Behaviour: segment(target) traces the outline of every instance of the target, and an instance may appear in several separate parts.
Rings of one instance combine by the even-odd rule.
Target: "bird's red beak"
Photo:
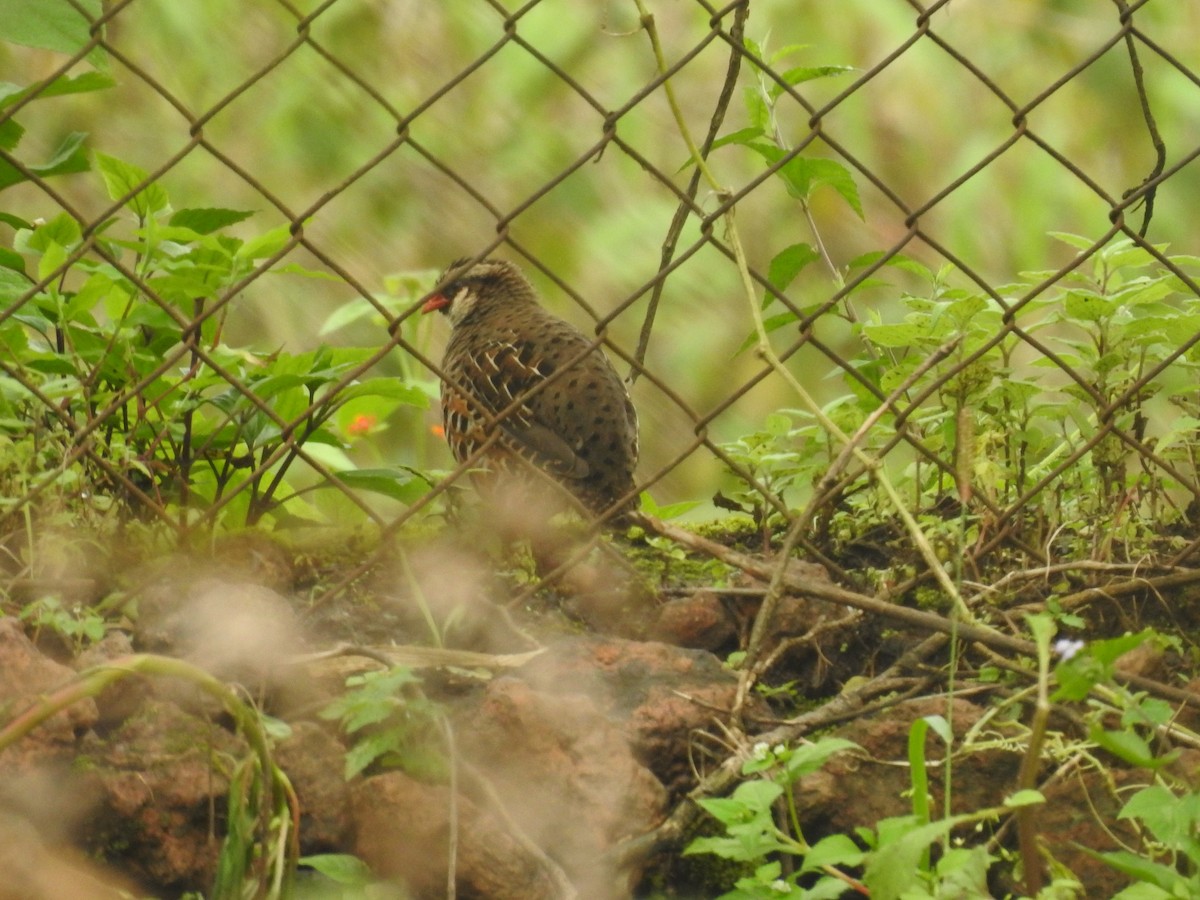
[[[450,299],[441,293],[430,295],[421,308],[422,313],[426,314],[443,308],[450,304]]]

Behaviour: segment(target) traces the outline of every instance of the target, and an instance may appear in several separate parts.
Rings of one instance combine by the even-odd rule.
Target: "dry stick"
[[[460,772],[485,799],[491,811],[499,817],[507,835],[514,839],[521,849],[542,868],[553,884],[557,892],[556,896],[562,900],[575,900],[578,895],[572,883],[560,865],[549,857],[541,847],[526,834],[524,830],[512,817],[491,781],[476,767],[464,760],[459,760]]]
[[[1016,582],[1039,580],[1049,583],[1051,575],[1063,573],[1090,571],[1106,573],[1133,574],[1145,569],[1169,570],[1173,567],[1164,564],[1140,563],[1115,563],[1092,560],[1080,560],[1058,563],[1049,563],[1030,569],[1009,571],[997,580],[987,585],[964,580],[964,584],[978,589],[976,593],[967,598],[968,605],[974,605],[982,601],[988,595],[998,596],[1007,586]],[[1016,608],[1022,610],[1040,608],[1041,602],[1027,604]],[[1144,576],[1143,580],[1149,580],[1149,576]]]
[[[1143,185],[1156,179],[1164,170],[1167,154],[1165,143],[1160,133],[1150,105],[1144,82],[1144,71],[1137,50],[1137,45],[1130,27],[1126,27],[1124,35],[1124,39],[1129,56],[1135,85],[1139,99],[1139,103],[1155,153],[1155,165],[1143,181]],[[1145,210],[1142,223],[1138,233],[1142,238],[1146,236],[1153,213],[1157,185],[1144,192]],[[1132,18],[1125,0],[1114,0],[1121,19]],[[1127,197],[1140,188],[1131,188],[1124,193],[1123,198]]]
[[[1028,743],[1022,759],[1017,781],[1018,790],[1036,790],[1042,752],[1051,707],[1047,688],[1049,680],[1049,652],[1045,651],[1039,653],[1036,698]],[[1037,809],[1029,805],[1022,805],[1016,812],[1019,851],[1024,871],[1025,890],[1028,896],[1035,897],[1039,894],[1043,883],[1041,856],[1038,849]]]
[[[1155,590],[1176,587],[1200,581],[1200,570],[1188,570],[1155,577],[1134,578],[1113,584],[1087,588],[1067,595],[1057,599],[1057,604],[1064,610],[1070,610],[1097,599],[1111,599],[1145,590]],[[1013,611],[1032,611],[1044,608],[1044,601],[1016,606]]]
[[[458,768],[459,764],[456,741],[453,728],[448,717],[442,714],[441,721],[449,765],[448,806],[447,871],[446,900],[457,900],[457,866],[460,829],[458,796],[459,788]]]
[[[745,24],[749,10],[749,1],[735,9],[733,22],[729,32],[732,48],[724,82],[711,118],[707,135],[698,153],[701,158],[707,158],[719,131],[734,92],[741,65],[742,54],[740,50]],[[680,201],[662,245],[659,268],[660,272],[668,267],[673,258],[679,237],[693,208],[693,203],[703,172],[698,166],[684,192],[687,199]],[[634,361],[627,379],[631,385],[641,373],[664,286],[663,278],[654,283],[634,355]],[[653,23],[646,25],[647,10],[639,4],[639,10],[644,27],[653,28]],[[652,47],[656,39],[651,36]]]
[[[1007,652],[1032,656],[1037,652],[1033,642],[1010,636],[987,626],[971,622],[952,623],[950,619],[932,612],[905,607],[842,587],[825,580],[802,574],[791,564],[783,566],[745,554],[644,514],[638,517],[639,521],[659,534],[691,549],[708,554],[761,580],[768,581],[780,570],[784,586],[789,590],[877,614],[922,629],[948,635],[956,628],[959,637]]]
[[[656,829],[620,844],[613,852],[615,864],[624,867],[679,843],[689,835],[702,811],[695,800],[727,793],[742,777],[742,767],[754,751],[748,742],[739,747],[681,801]],[[889,668],[861,687],[841,693],[820,708],[807,712],[783,725],[755,736],[755,741],[771,745],[795,741],[810,731],[846,717],[847,713],[862,707],[866,699],[876,694],[875,685],[891,685],[901,672],[915,665],[944,645],[946,638],[935,633],[904,654]]]
[[[899,606],[891,602],[843,588],[828,581],[801,574],[796,567],[788,565],[783,576],[785,587],[795,592],[838,603],[888,618],[921,629],[947,635],[957,634],[959,638],[999,651],[1034,657],[1037,651],[1034,643],[973,622],[953,622],[948,618],[931,612]],[[639,523],[658,534],[686,547],[709,555],[763,581],[771,579],[779,567],[768,562],[740,552],[647,515],[637,514]],[[1119,682],[1169,700],[1200,707],[1200,695],[1142,676],[1118,673],[1113,676]]]
[[[780,561],[753,624],[746,652],[746,660],[741,673],[733,711],[734,718],[739,721],[745,698],[760,671],[756,665],[783,592],[783,573],[794,548],[815,513],[816,503],[847,465],[870,430],[919,377],[947,356],[960,341],[957,337],[940,346],[919,366],[869,415],[856,432],[845,441],[842,450],[824,475],[813,493],[813,499],[801,515],[796,518],[789,528],[777,557]]]

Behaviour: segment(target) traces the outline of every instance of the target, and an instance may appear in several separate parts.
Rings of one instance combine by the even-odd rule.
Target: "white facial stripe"
[[[473,291],[464,284],[450,299],[448,310],[449,317],[452,323],[456,324],[464,318],[471,310],[475,304],[476,297]]]

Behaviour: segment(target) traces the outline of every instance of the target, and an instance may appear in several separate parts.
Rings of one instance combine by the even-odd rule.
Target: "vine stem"
[[[771,346],[743,245],[738,233],[736,215],[731,207],[722,214],[726,231],[726,238],[730,243],[755,331],[758,355],[783,378],[818,422],[844,446],[848,448],[886,494],[932,573],[962,618],[968,622],[975,620],[961,594],[928,539],[878,460],[861,449],[829,417],[799,381],[787,368]],[[674,119],[692,160],[718,196],[727,196],[728,192],[704,159],[690,132],[669,77],[662,84]],[[642,0],[634,0],[642,26],[649,39],[660,74],[665,74],[668,67],[654,19]],[[768,619],[778,599],[773,589],[763,601],[760,618]]]

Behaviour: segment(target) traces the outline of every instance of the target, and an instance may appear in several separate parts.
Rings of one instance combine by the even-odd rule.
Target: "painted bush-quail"
[[[600,513],[634,490],[633,474],[638,454],[637,417],[626,388],[603,353],[576,328],[543,309],[532,286],[517,266],[508,261],[488,259],[472,264],[459,259],[444,272],[442,289],[428,298],[422,311],[442,310],[453,325],[443,362],[442,404],[445,435],[455,459],[463,461],[495,434],[493,447],[485,452],[481,467],[511,472],[529,468],[509,457],[516,453],[570,491],[591,512]],[[635,500],[632,496],[619,512],[625,512]]]

